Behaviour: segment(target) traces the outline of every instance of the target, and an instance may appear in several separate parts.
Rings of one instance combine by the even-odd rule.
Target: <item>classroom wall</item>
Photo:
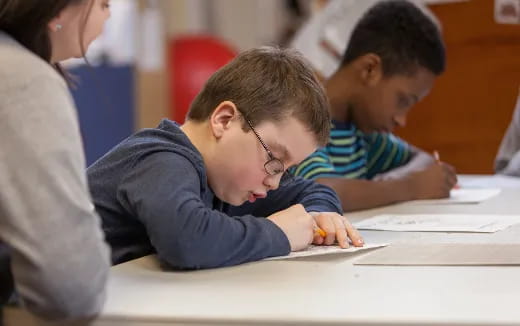
[[[223,41],[233,49],[242,50],[267,44],[271,44],[277,41],[286,23],[287,18],[283,13],[285,2],[280,0],[156,0],[139,0],[141,11],[150,6],[159,6],[163,20],[165,32],[165,47],[166,51],[175,38],[195,34],[211,35]],[[172,118],[175,108],[173,95],[168,91],[171,87],[171,75],[175,68],[172,62],[166,60],[164,69],[153,71],[145,71],[138,69],[136,82],[137,90],[137,102],[136,125],[137,129],[156,126],[160,119],[166,117]],[[167,59],[170,53],[165,52]]]
[[[397,131],[398,135],[418,146],[429,151],[438,150],[442,159],[454,165],[459,173],[492,173],[494,160],[499,144],[511,118],[520,85],[520,25],[497,24],[494,20],[494,0],[472,0],[466,2],[432,5],[430,7],[442,23],[447,49],[447,70],[438,80],[429,96],[413,108],[409,116],[407,127]]]
[[[168,83],[166,55],[166,44],[168,37],[168,27],[175,22],[179,22],[183,16],[181,15],[172,20],[169,15],[163,14],[158,25],[161,30],[159,36],[162,40],[163,47],[155,50],[162,50],[161,56],[163,57],[162,64],[153,68],[145,67],[138,63],[135,75],[135,98],[136,96],[135,129],[137,130],[156,127],[162,118],[167,117],[169,104],[169,98],[167,93]],[[165,0],[154,1],[138,0],[139,10],[141,17],[141,25],[143,24],[142,18],[146,10],[153,10],[158,8],[161,13],[171,12],[177,12],[181,13],[184,5],[184,1],[163,1]],[[141,58],[146,54],[143,52],[152,50],[145,48],[144,39],[151,36],[148,31],[144,31],[142,25],[138,39],[137,46],[140,50],[137,58]],[[172,10],[173,6],[177,10]]]

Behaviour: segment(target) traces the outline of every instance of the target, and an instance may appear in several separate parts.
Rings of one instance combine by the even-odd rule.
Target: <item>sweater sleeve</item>
[[[245,212],[249,212],[254,215],[266,217],[276,212],[287,208],[296,204],[302,204],[308,212],[332,212],[343,213],[340,201],[335,192],[327,186],[299,177],[295,177],[294,181],[286,185],[268,193],[267,197],[263,199],[259,199],[252,204],[246,203],[238,207],[232,207],[230,211],[234,214],[240,214]]]
[[[99,219],[91,202],[86,181],[84,160],[79,129],[72,100],[64,82],[58,75],[41,74],[18,85],[0,89],[0,140],[1,144],[0,159],[0,238],[10,249],[12,270],[16,289],[24,305],[30,310],[44,317],[52,319],[81,318],[92,316],[99,312],[104,301],[106,280],[110,266],[108,248],[104,242]]]
[[[156,152],[139,161],[129,173],[125,176],[118,189],[118,200],[126,210],[133,212],[143,224],[160,260],[175,268],[184,269],[196,269],[235,265],[268,257],[288,254],[290,250],[289,242],[282,230],[269,220],[255,217],[251,215],[231,216],[206,206],[202,198],[205,194],[200,192],[207,187],[200,182],[204,182],[192,162],[183,156],[172,152]]]

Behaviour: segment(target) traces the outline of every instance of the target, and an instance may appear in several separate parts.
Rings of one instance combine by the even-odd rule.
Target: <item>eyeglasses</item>
[[[276,158],[267,146],[258,133],[254,128],[248,118],[243,117],[267,153],[269,158],[269,159],[264,165],[265,172],[269,175],[274,176],[283,173],[279,183],[282,187],[292,182],[294,178],[291,173],[285,170],[284,164],[280,159]]]

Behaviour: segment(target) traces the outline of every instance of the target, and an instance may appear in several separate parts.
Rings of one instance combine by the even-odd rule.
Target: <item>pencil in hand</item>
[[[434,152],[433,150],[433,155],[435,160],[437,164],[441,164],[439,152],[436,149]],[[460,189],[460,185],[458,183],[453,186],[453,189]]]
[[[326,237],[326,232],[320,228],[316,226],[314,229],[314,236],[320,236],[324,238]]]
[[[439,152],[435,150],[433,153],[433,155],[435,159],[435,161],[439,164],[441,163],[440,158]]]

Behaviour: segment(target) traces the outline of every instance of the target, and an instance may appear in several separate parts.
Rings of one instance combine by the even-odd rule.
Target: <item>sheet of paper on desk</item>
[[[385,214],[383,215],[378,215],[354,224],[356,228],[363,230],[372,230],[430,232],[476,232],[489,233],[504,229],[512,225],[520,223],[520,215],[500,215],[478,214]]]
[[[466,178],[463,176],[459,178],[459,185],[464,188],[499,188],[520,189],[520,177],[515,177],[497,174],[496,175],[479,176],[475,178]]]
[[[400,244],[392,245],[364,256],[354,262],[354,265],[407,265],[411,266],[418,265],[429,265],[433,266],[440,265],[456,266],[469,265],[490,265],[494,266],[503,265],[520,265],[520,244],[491,244],[445,243],[441,244],[437,243],[433,244],[416,244],[410,245]]]
[[[501,192],[501,189],[495,188],[484,189],[480,188],[471,189],[467,188],[462,189],[455,189],[450,192],[450,197],[442,199],[416,200],[411,202],[415,204],[431,204],[435,205],[456,204],[476,204],[491,198],[497,195]]]
[[[348,249],[344,249],[338,246],[320,246],[310,245],[307,249],[302,251],[292,252],[289,255],[266,258],[265,260],[274,260],[289,259],[301,257],[307,257],[312,256],[333,254],[340,253],[351,253],[363,250],[387,246],[387,243],[379,243],[377,244],[366,244],[362,247],[355,247],[351,245]]]

